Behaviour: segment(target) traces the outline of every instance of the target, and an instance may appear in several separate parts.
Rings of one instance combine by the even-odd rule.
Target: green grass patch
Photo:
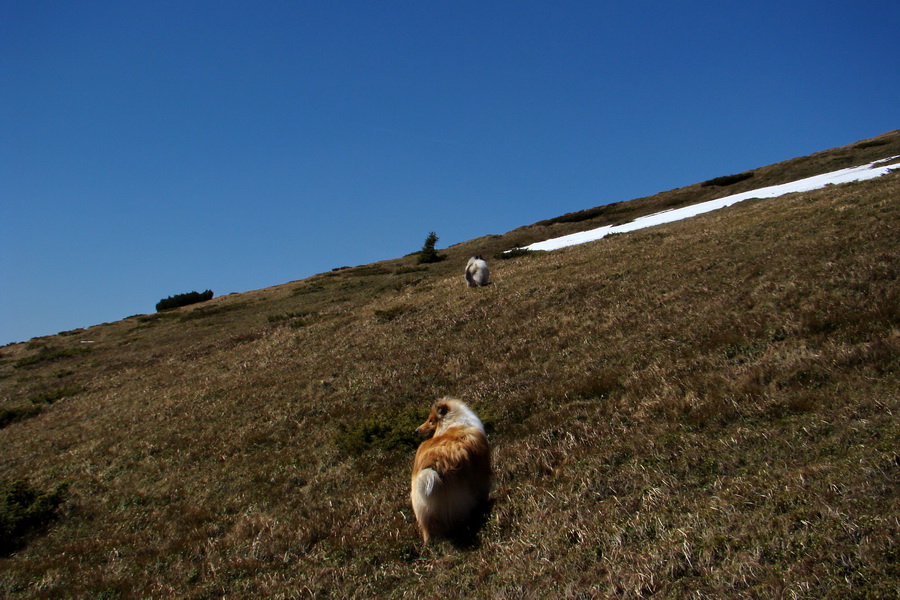
[[[53,362],[72,357],[83,355],[91,351],[89,348],[59,348],[46,346],[41,348],[36,354],[17,360],[14,367],[21,368],[33,367],[44,363]]]
[[[326,286],[322,284],[305,283],[301,285],[296,287],[291,293],[296,296],[302,296],[320,293],[326,291]]]
[[[421,273],[428,272],[429,269],[427,265],[418,265],[416,266],[408,266],[400,267],[394,270],[394,274],[399,275],[414,273]]]
[[[403,315],[414,311],[416,309],[412,306],[407,304],[399,304],[389,308],[383,309],[375,309],[374,312],[375,320],[379,323],[385,323],[393,321]]]
[[[279,314],[269,315],[267,318],[268,323],[275,325],[287,324],[292,327],[301,327],[309,324],[311,318],[315,313],[312,311],[301,311],[297,312],[290,312]]]
[[[75,396],[85,391],[83,386],[76,384],[70,384],[57,387],[53,387],[42,390],[33,395],[29,399],[33,404],[40,405],[52,404],[61,399],[67,397]]]
[[[178,315],[180,321],[190,321],[203,319],[228,313],[232,313],[241,310],[246,307],[244,302],[233,302],[228,304],[221,304],[213,306],[204,306],[183,312]]]
[[[17,422],[32,418],[40,414],[46,406],[54,403],[63,398],[77,395],[86,390],[82,385],[71,384],[43,389],[33,394],[29,399],[29,404],[0,409],[0,429]]]
[[[365,277],[387,275],[391,274],[392,270],[381,265],[370,265],[355,267],[344,272],[344,276],[355,277]]]

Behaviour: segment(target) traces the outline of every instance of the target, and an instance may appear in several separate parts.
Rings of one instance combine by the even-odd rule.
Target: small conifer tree
[[[438,254],[435,249],[435,245],[439,238],[438,237],[435,232],[430,232],[426,239],[418,258],[418,263],[421,264],[434,263],[443,260],[444,256]]]

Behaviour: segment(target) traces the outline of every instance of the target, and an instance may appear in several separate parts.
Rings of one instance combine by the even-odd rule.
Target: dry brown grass
[[[43,490],[68,483],[69,498],[55,524],[0,561],[0,594],[18,598],[351,598],[474,597],[497,598],[888,598],[900,594],[900,432],[896,418],[900,400],[900,176],[763,201],[751,201],[685,221],[550,253],[492,262],[493,286],[467,289],[461,274],[468,254],[497,252],[537,233],[524,229],[451,247],[446,261],[419,270],[411,257],[340,271],[157,315],[143,316],[0,349],[0,409],[25,406],[44,396],[39,414],[0,428],[0,479],[23,478]],[[402,429],[441,395],[460,395],[484,418],[494,450],[496,477],[492,510],[472,548],[421,547],[408,503],[408,474],[414,451],[402,440]],[[856,150],[897,155],[885,144]]]

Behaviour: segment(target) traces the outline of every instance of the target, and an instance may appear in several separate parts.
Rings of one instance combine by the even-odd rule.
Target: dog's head
[[[468,406],[460,400],[448,397],[440,399],[434,404],[426,421],[416,429],[416,433],[428,438],[436,435],[440,435],[447,429],[451,427],[473,427],[485,432],[482,422]]]
[[[415,430],[416,433],[427,438],[433,437],[441,423],[451,409],[450,403],[446,400],[439,400],[434,404],[426,421]]]

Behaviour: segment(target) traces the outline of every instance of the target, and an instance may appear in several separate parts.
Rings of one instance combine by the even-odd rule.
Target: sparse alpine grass
[[[42,406],[40,414],[0,428],[0,480],[27,480],[42,494],[68,481],[64,511],[23,538],[15,551],[0,559],[0,596],[12,598],[302,598],[892,598],[900,592],[898,553],[900,501],[900,286],[900,173],[875,180],[742,204],[681,222],[492,265],[493,286],[471,291],[461,276],[469,255],[496,253],[610,218],[532,226],[448,247],[447,259],[416,272],[416,254],[217,300],[179,316],[126,320],[6,348],[0,367],[0,410],[30,405],[44,391],[72,385],[82,391]],[[463,397],[485,421],[493,451],[495,481],[490,512],[471,549],[442,544],[421,547],[409,505],[409,475],[416,442],[410,433],[443,394]],[[900,131],[881,145],[861,144],[754,170],[753,184],[765,185],[900,153]],[[616,219],[716,192],[699,184],[626,205]],[[89,339],[91,351],[23,364],[43,347],[74,348]]]

